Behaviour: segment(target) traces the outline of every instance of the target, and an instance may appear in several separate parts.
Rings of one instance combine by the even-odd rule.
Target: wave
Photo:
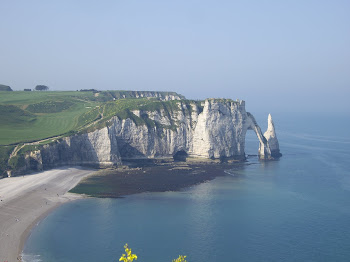
[[[40,255],[30,254],[26,254],[22,253],[22,261],[25,262],[40,262],[44,261],[40,258]]]
[[[231,171],[233,170],[224,170],[225,173],[231,176],[235,176],[235,174]]]

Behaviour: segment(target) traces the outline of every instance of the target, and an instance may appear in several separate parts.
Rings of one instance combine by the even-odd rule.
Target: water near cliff
[[[229,170],[230,175],[178,192],[156,193],[146,193],[127,197],[123,199],[91,199],[81,200],[61,206],[35,227],[25,247],[25,261],[50,261],[55,262],[88,261],[117,261],[123,251],[122,246],[127,242],[139,257],[138,261],[169,261],[181,254],[186,254],[189,262],[222,261],[350,261],[350,223],[350,116],[315,115],[283,116],[273,115],[283,157],[278,161],[261,163],[254,157],[250,157],[247,165],[239,170]],[[258,145],[252,131],[247,138],[247,153],[256,153]],[[263,119],[259,118],[261,124],[267,115]]]

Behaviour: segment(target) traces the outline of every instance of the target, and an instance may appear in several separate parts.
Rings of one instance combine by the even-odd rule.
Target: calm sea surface
[[[186,254],[188,262],[222,261],[350,261],[350,117],[345,115],[285,115],[273,115],[283,156],[279,161],[267,162],[259,162],[257,157],[250,157],[244,168],[237,170],[228,170],[230,175],[177,192],[155,193],[146,193],[130,196],[123,199],[88,199],[76,201],[62,206],[54,211],[34,228],[26,244],[24,252],[25,261],[63,262],[107,262],[118,261],[123,251],[123,246],[126,242],[139,257],[138,261],[152,262],[171,261],[180,254]],[[252,131],[247,136],[247,153],[256,155],[258,144]],[[257,117],[264,130],[266,118]]]

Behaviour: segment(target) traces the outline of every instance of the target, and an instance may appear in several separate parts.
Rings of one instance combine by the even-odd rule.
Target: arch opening
[[[260,142],[255,131],[251,129],[248,129],[246,133],[245,140],[245,147],[244,149],[246,157],[254,157],[258,156],[259,150]]]
[[[271,157],[271,152],[270,147],[267,140],[264,136],[260,128],[255,119],[251,114],[247,112],[248,117],[250,121],[248,128],[249,131],[250,129],[254,131],[259,141],[258,153],[259,159],[270,159]]]

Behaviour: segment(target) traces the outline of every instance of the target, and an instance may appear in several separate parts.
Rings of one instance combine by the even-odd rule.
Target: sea
[[[258,141],[252,130],[247,133],[246,144],[247,162],[241,167],[234,166],[226,170],[227,175],[177,192],[143,193],[116,199],[84,199],[65,204],[56,209],[34,227],[24,247],[23,257],[26,262],[42,261],[47,262],[117,262],[124,251],[123,246],[127,243],[140,262],[170,262],[181,254],[186,256],[187,262],[224,261],[232,262],[277,261],[350,261],[350,114],[310,113],[275,113],[273,117],[283,157],[279,161],[260,162],[257,157]],[[258,115],[257,119],[263,130],[267,129],[267,115]]]

